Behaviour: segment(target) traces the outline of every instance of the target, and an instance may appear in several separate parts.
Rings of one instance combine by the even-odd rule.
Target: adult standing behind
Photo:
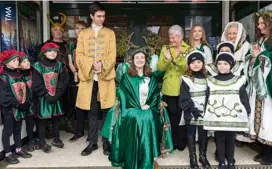
[[[206,34],[204,29],[203,26],[197,24],[193,26],[190,32],[189,39],[189,44],[192,48],[193,47],[199,51],[202,51],[200,52],[204,53],[205,60],[205,64],[208,65],[212,63],[213,63],[212,49],[211,48],[208,43],[206,39]]]
[[[84,30],[79,34],[76,52],[76,62],[78,69],[79,85],[76,105],[79,109],[76,113],[81,113],[88,112],[88,118],[89,124],[88,137],[89,143],[87,147],[82,151],[81,155],[85,156],[91,154],[94,150],[98,149],[97,142],[98,142],[97,119],[99,108],[99,99],[101,106],[101,113],[103,113],[103,122],[109,109],[114,105],[116,96],[114,91],[116,90],[115,81],[115,69],[114,69],[116,61],[116,40],[114,32],[108,28],[104,27],[103,25],[105,18],[105,9],[103,5],[98,2],[93,2],[90,7],[91,27]],[[102,137],[103,145],[103,154],[108,155],[110,151],[110,144],[106,139]]]
[[[272,47],[272,11],[262,11],[257,13],[255,18],[258,26],[257,34],[258,36],[258,43],[252,45],[251,50],[252,57],[249,58],[251,63],[253,67],[252,79],[256,90],[256,100],[254,126],[258,141],[262,143],[261,151],[258,155],[254,157],[254,161],[259,162],[263,165],[271,165],[272,163],[272,127],[271,121],[272,117],[271,111],[272,107],[272,73],[271,69]]]
[[[237,22],[229,22],[226,26],[224,31],[221,37],[221,41],[229,41],[233,43],[234,43],[235,47],[234,58],[236,62],[234,66],[231,71],[234,75],[239,76],[244,74],[243,69],[244,71],[244,67],[245,57],[247,54],[250,48],[250,44],[249,43],[246,39],[246,31],[241,23]]]
[[[163,79],[162,92],[164,95],[164,100],[168,105],[167,109],[168,109],[171,124],[172,132],[172,136],[174,147],[175,149],[184,150],[186,146],[186,126],[178,126],[181,118],[181,111],[179,107],[180,81],[180,77],[184,74],[187,69],[186,55],[190,53],[191,49],[183,40],[183,29],[178,25],[174,25],[170,27],[169,32],[169,37],[170,45],[163,46],[158,63],[158,70],[165,73]]]

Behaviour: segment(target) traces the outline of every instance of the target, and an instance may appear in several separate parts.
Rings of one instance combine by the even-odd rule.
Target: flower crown
[[[261,11],[257,12],[254,16],[254,20],[256,21],[259,17],[263,17],[267,20],[271,22],[272,22],[272,10],[268,10],[264,11]]]

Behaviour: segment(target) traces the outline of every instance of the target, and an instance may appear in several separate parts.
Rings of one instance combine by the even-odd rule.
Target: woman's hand
[[[172,58],[170,52],[167,50],[164,51],[164,56],[165,56],[167,60],[171,61]]]
[[[259,45],[253,45],[252,48],[252,53],[254,58],[256,58],[259,54],[261,51],[261,47],[260,49]]]
[[[148,105],[144,105],[140,108],[142,108],[142,110],[146,110],[150,108],[149,107]]]

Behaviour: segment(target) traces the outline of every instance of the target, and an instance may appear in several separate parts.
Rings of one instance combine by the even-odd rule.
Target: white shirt
[[[98,26],[92,23],[92,26],[91,27],[95,34],[95,38],[97,37],[98,33],[102,28],[104,26]],[[97,73],[95,73],[93,79],[95,80],[93,81],[98,81],[98,77]],[[96,59],[96,53],[97,43],[97,39],[96,38],[95,46],[95,61]]]

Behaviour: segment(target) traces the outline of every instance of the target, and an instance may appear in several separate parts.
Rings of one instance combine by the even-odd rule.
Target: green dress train
[[[117,98],[116,105],[108,112],[107,117],[102,130],[102,136],[107,138],[111,141],[112,150],[109,159],[114,167],[120,166],[124,169],[150,169],[154,168],[154,159],[162,154],[160,152],[169,152],[173,151],[171,132],[170,128],[164,126],[169,126],[170,122],[165,108],[160,110],[160,106],[161,98],[156,79],[153,77],[138,76],[132,77],[125,73],[122,78],[119,89],[117,89]],[[148,105],[149,109],[143,111],[140,107],[145,104]],[[165,129],[163,133],[163,128]]]

